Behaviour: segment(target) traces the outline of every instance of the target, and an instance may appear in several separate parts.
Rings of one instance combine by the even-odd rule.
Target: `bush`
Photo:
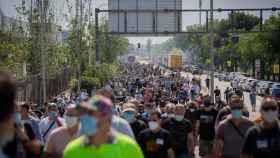
[[[99,78],[93,77],[87,77],[83,76],[81,79],[81,89],[83,89],[87,90],[88,93],[90,93],[93,88],[101,88],[101,84]],[[72,79],[70,84],[71,86],[71,90],[73,91],[77,91],[78,89],[78,80],[76,79]]]
[[[115,76],[119,71],[119,65],[116,63],[109,64],[105,63],[103,63],[97,66],[88,66],[84,72],[82,76],[81,83],[81,89],[85,89],[89,92],[91,92],[92,88],[94,87],[98,89],[99,88],[103,87],[106,83],[109,80]],[[77,91],[78,87],[78,80],[76,79],[72,79],[70,83],[71,88],[73,91]]]

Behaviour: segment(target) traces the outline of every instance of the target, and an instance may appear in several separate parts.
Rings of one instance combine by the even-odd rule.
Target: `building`
[[[5,13],[5,12],[0,6],[0,31],[5,32],[16,32],[19,25],[28,26],[26,21],[21,21],[15,18],[16,16],[10,13]],[[64,38],[65,35],[63,35],[64,33],[61,28],[61,26],[54,24],[48,25],[47,23],[47,27],[48,26],[50,31],[49,32],[47,35],[48,42],[54,44],[62,45],[65,41]],[[10,9],[12,9],[11,7]],[[15,12],[14,14],[16,14]]]

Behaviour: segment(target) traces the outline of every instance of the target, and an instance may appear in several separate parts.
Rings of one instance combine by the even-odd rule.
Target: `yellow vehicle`
[[[169,68],[173,70],[181,70],[182,68],[182,55],[180,54],[169,54],[168,57],[168,66],[167,64],[168,68]]]

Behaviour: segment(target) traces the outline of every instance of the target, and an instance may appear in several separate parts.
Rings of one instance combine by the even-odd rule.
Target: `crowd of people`
[[[124,64],[120,67],[123,71],[112,79],[101,89],[88,92],[61,94],[39,108],[26,103],[16,104],[15,100],[16,94],[16,85],[8,74],[0,71],[0,158],[132,158],[195,158],[197,153],[203,158],[278,158],[280,153],[280,140],[279,103],[269,96],[263,99],[259,109],[260,117],[256,120],[249,119],[249,113],[243,97],[238,90],[225,89],[225,102],[221,95],[221,91],[218,86],[214,89],[215,99],[210,98],[207,88],[203,86],[200,77],[183,75],[179,72],[173,72],[155,65]]]

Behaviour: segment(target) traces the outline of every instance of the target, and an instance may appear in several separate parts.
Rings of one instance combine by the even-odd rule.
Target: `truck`
[[[168,61],[167,66],[169,69],[176,70],[181,70],[182,68],[182,55],[180,54],[169,54],[168,57]]]

